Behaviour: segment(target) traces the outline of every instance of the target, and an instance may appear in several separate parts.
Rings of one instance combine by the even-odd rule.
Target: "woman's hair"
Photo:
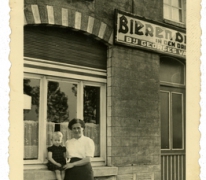
[[[73,119],[69,122],[68,127],[71,131],[72,130],[72,126],[77,123],[80,123],[82,128],[85,129],[85,125],[84,121],[80,119],[75,118]]]
[[[59,131],[55,131],[54,133],[53,131],[52,138],[56,137],[63,138],[63,134]]]

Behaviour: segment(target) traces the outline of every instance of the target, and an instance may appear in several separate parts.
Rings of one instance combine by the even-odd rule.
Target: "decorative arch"
[[[103,41],[104,43],[108,45],[112,45],[113,43],[113,35],[112,28],[110,27],[105,23],[99,20],[98,19],[78,11],[72,10],[74,9],[65,8],[61,8],[53,6],[32,4],[33,5],[26,5],[24,11],[24,25],[36,25],[41,24],[56,25],[71,28],[75,30],[80,31],[89,35],[93,35],[96,39]]]

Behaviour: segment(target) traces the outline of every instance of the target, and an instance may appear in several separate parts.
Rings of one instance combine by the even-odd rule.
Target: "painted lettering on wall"
[[[115,38],[115,42],[118,43],[125,44],[131,46],[141,47],[152,50],[160,52],[167,53],[183,57],[187,56],[186,55],[186,34],[178,31],[161,26],[145,21],[141,20],[136,17],[134,17],[131,15],[126,15],[122,13],[118,12],[117,11],[116,17],[117,15],[117,20],[116,25],[117,23]]]

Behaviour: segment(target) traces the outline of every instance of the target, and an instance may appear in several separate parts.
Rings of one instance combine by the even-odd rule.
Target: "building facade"
[[[91,137],[95,143],[95,156],[92,160],[95,179],[102,180],[147,180],[185,180],[185,91],[186,51],[186,26],[185,22],[186,6],[186,0],[151,0],[147,1],[135,0],[57,0],[25,0],[24,13],[24,91],[25,98],[24,102],[24,180],[51,180],[55,179],[54,173],[47,170],[46,164],[47,160],[46,149],[50,144],[51,135],[57,124],[64,136],[64,140],[71,138],[71,134],[67,127],[68,121],[76,117],[86,121],[85,135]]]

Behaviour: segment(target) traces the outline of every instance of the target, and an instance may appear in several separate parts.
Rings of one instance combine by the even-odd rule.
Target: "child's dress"
[[[58,167],[58,166],[49,161],[48,161],[47,165],[49,170],[54,171],[54,170],[58,170],[62,171],[63,169],[63,167],[66,163],[66,158],[65,160],[64,153],[66,152],[66,148],[62,146],[53,146],[55,145],[52,146],[47,148],[48,152],[52,152],[52,157],[56,162],[61,164],[62,166],[62,167]]]

